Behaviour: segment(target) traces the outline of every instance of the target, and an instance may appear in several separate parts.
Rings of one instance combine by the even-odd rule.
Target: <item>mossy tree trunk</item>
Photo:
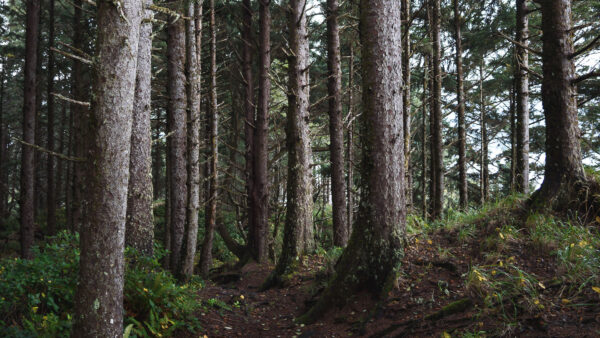
[[[349,244],[338,262],[335,275],[315,306],[304,316],[299,319],[305,322],[312,322],[318,319],[331,307],[342,305],[347,301],[349,296],[364,289],[378,296],[384,295],[397,275],[403,252],[403,241],[405,221],[405,176],[403,163],[404,157],[402,94],[397,85],[402,82],[402,55],[400,13],[400,2],[384,0],[361,0],[361,29],[363,85],[363,106],[361,138],[363,147],[361,169],[361,199],[358,215]]]
[[[123,297],[125,228],[131,140],[139,33],[142,14],[141,1],[122,0],[119,8],[107,1],[98,2],[97,13],[98,32],[95,62],[93,114],[91,149],[88,163],[88,203],[81,228],[81,254],[79,270],[79,283],[75,298],[75,322],[73,330],[73,337],[121,337],[123,333]]]

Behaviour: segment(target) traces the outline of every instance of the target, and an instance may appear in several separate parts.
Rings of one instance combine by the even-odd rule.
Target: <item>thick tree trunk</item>
[[[268,258],[268,250],[267,246],[268,236],[269,197],[268,184],[268,118],[271,84],[270,80],[271,48],[270,44],[271,20],[270,6],[271,0],[259,0],[259,77],[258,106],[255,123],[253,143],[254,142],[252,162],[253,166],[254,184],[251,196],[253,210],[252,215],[252,232],[249,237],[249,241],[251,253],[255,260],[260,263],[266,262]]]
[[[402,43],[402,60],[403,82],[402,92],[403,98],[403,115],[404,137],[404,149],[406,184],[406,202],[408,210],[412,209],[413,203],[413,198],[411,160],[411,81],[410,58],[411,53],[410,28],[410,22],[411,12],[409,0],[402,0],[402,18],[403,28]]]
[[[580,142],[580,131],[578,125],[576,99],[576,90],[572,82],[575,77],[575,68],[571,56],[574,52],[572,37],[571,1],[567,0],[540,0],[542,13],[543,49],[543,68],[542,99],[546,124],[546,153],[545,176],[541,187],[534,196],[534,200],[546,202],[550,201],[554,207],[563,207],[570,202],[575,189],[585,181],[586,177],[583,169]]]
[[[170,224],[171,240],[170,269],[175,273],[182,258],[182,248],[186,222],[187,194],[187,171],[186,167],[187,135],[186,106],[187,102],[185,86],[186,80],[184,71],[185,63],[185,24],[183,18],[168,24],[167,52],[168,65],[167,69],[168,77],[168,94],[169,98],[168,113],[170,132],[170,158],[171,164],[170,171],[170,215],[171,219]],[[181,4],[177,6],[180,10],[185,7]]]
[[[353,121],[354,117],[354,44],[350,43],[349,73],[348,78],[348,110],[347,151],[348,161],[347,184],[347,219],[348,233],[350,236],[352,232],[354,209],[354,190],[353,192],[354,184],[354,125]]]
[[[433,96],[432,119],[432,133],[431,137],[433,153],[432,152],[434,177],[435,181],[433,182],[435,186],[433,198],[433,209],[432,218],[436,219],[442,216],[443,208],[444,180],[443,151],[442,126],[441,95],[442,80],[441,63],[441,53],[440,30],[441,21],[440,6],[440,0],[430,0],[432,7],[432,18],[433,64],[433,81],[432,92]]]
[[[151,84],[152,70],[151,66],[152,28],[152,22],[142,22],[139,35],[136,80],[132,127],[129,171],[130,175],[128,190],[126,230],[125,243],[145,255],[151,256],[153,252],[154,225],[152,203],[153,197],[151,151],[152,144],[151,131]],[[153,15],[152,10],[144,9],[142,14],[145,19],[151,19]],[[146,8],[152,4],[152,0],[143,0],[143,7]]]
[[[183,280],[188,280],[193,275],[194,269],[194,262],[197,248],[198,220],[198,214],[200,206],[200,135],[201,77],[200,57],[199,57],[201,45],[197,45],[198,42],[196,34],[196,24],[201,25],[202,3],[192,0],[187,0],[187,16],[195,20],[186,20],[186,70],[188,81],[187,85],[188,113],[188,147],[187,151],[188,161],[187,165],[188,175],[188,184],[187,219],[185,235],[185,250],[182,261],[180,274]],[[195,6],[200,10],[197,13]],[[200,18],[195,18],[197,14]]]
[[[459,180],[458,184],[459,188],[459,204],[461,208],[466,209],[468,205],[468,191],[466,167],[466,133],[465,110],[465,100],[463,80],[464,76],[463,74],[462,47],[462,37],[461,33],[462,19],[459,7],[458,0],[453,0],[454,20],[455,29],[456,55],[455,59],[457,72],[457,104],[458,126],[458,149],[459,159],[458,163],[459,171]]]
[[[516,47],[516,64],[515,71],[517,122],[516,127],[517,131],[516,136],[516,191],[523,193],[529,193],[529,75],[527,71],[529,64],[528,60],[529,56],[527,49],[517,45]],[[526,0],[516,0],[516,41],[525,46],[529,46],[528,17],[528,10]]]
[[[296,268],[297,258],[314,249],[313,222],[312,218],[313,206],[311,164],[311,147],[308,128],[309,118],[309,51],[306,12],[306,0],[289,0],[288,24],[289,30],[289,45],[291,53],[289,57],[288,110],[286,132],[286,139],[288,154],[287,200],[282,253],[274,272],[269,277],[263,286],[264,288],[283,283],[283,277]]]
[[[132,115],[134,100],[139,33],[142,10],[140,1],[122,0],[119,8],[108,2],[98,2],[97,13],[98,32],[94,84],[93,114],[94,118],[92,146],[87,164],[89,185],[87,210],[81,229],[81,253],[79,283],[75,299],[75,319],[73,337],[121,337],[123,333],[123,299],[125,227],[129,170]]]
[[[218,190],[218,172],[217,168],[218,158],[218,118],[217,83],[216,79],[217,75],[216,62],[216,26],[214,8],[215,10],[215,0],[209,0],[210,22],[209,26],[210,46],[210,64],[209,99],[208,134],[209,142],[208,167],[208,180],[209,186],[205,212],[205,235],[201,254],[200,265],[200,273],[204,276],[208,275],[212,262],[212,250],[214,233],[216,226]]]
[[[40,0],[28,0],[27,4],[25,55],[24,78],[23,132],[23,140],[28,143],[35,144],[36,96],[36,73],[38,58],[38,30],[40,11]],[[34,233],[35,229],[34,218],[34,148],[23,144],[22,149],[21,172],[20,205],[20,217],[21,227],[20,231],[21,251],[21,257],[27,259],[32,259],[32,253],[31,248],[34,242]]]
[[[346,190],[344,172],[343,125],[341,87],[341,79],[342,75],[341,68],[340,43],[338,20],[338,13],[339,9],[338,0],[327,0],[327,40],[328,62],[328,84],[329,106],[330,150],[332,189],[333,229],[333,245],[342,247],[346,245],[348,240],[348,228],[346,224],[345,191]]]
[[[54,54],[49,49],[48,54],[47,77],[47,140],[46,149],[54,152],[55,142],[54,128],[55,120],[54,98],[52,94],[54,85]],[[56,231],[56,201],[55,178],[55,165],[54,156],[48,155],[46,168],[47,178],[47,211],[46,213],[47,231],[49,235],[54,235]],[[48,44],[49,48],[54,47],[54,10],[55,4],[54,0],[49,0],[48,5],[49,18],[48,19]]]
[[[427,103],[429,102],[428,98],[429,90],[428,68],[429,63],[427,54],[424,59],[423,89],[422,98],[422,141],[421,145],[422,159],[422,180],[421,184],[422,206],[422,216],[425,220],[428,214],[427,191],[427,145],[428,141],[427,132],[427,115],[428,107]]]
[[[362,134],[363,146],[361,204],[354,230],[348,245],[337,265],[335,276],[314,307],[300,320],[304,322],[313,322],[319,318],[329,309],[346,303],[349,295],[354,294],[359,290],[364,289],[377,296],[385,296],[397,276],[403,254],[403,241],[405,221],[404,166],[397,163],[404,163],[404,153],[402,105],[402,96],[397,84],[402,82],[402,62],[400,14],[400,2],[381,0],[361,0],[361,34],[363,69],[363,95]]]

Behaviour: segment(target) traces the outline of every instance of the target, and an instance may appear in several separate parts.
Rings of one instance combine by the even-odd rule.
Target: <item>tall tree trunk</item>
[[[484,60],[482,59],[479,67],[479,71],[480,79],[479,77],[480,103],[480,115],[481,137],[481,158],[480,164],[481,168],[480,177],[481,201],[482,204],[488,200],[489,192],[489,176],[488,143],[486,118],[486,109],[483,82],[483,74]]]
[[[151,127],[151,85],[152,69],[151,65],[152,25],[151,21],[143,21],[140,28],[137,61],[137,67],[135,87],[129,170],[130,175],[128,189],[125,243],[145,255],[151,256],[153,252],[154,227],[152,203],[153,197],[151,151],[152,144]],[[142,14],[145,19],[150,20],[154,14],[147,8],[152,4],[152,0],[142,0],[144,9]]]
[[[7,173],[8,160],[7,141],[7,130],[5,126],[4,107],[5,86],[6,70],[7,65],[6,64],[4,58],[0,58],[2,69],[0,72],[0,229],[4,230],[5,225],[5,218],[7,217],[7,213],[8,191],[9,185]]]
[[[509,187],[509,193],[516,191],[516,163],[517,159],[516,142],[516,135],[517,131],[516,122],[516,115],[515,92],[515,81],[513,81],[511,88],[509,92],[509,108],[510,128],[511,150],[510,162],[511,164],[510,168]]]
[[[65,211],[68,210],[66,202],[66,196],[64,187],[66,186],[67,182],[66,170],[62,170],[68,168],[68,163],[65,167],[66,161],[58,160],[56,166],[56,183],[55,187],[57,203],[60,205],[62,200],[64,201]],[[58,152],[61,154],[64,154],[66,149],[67,143],[65,139],[65,131],[68,130],[68,126],[67,105],[62,103],[61,108],[61,113],[59,135],[59,148]]]
[[[336,267],[336,274],[314,307],[300,320],[304,322],[313,322],[322,316],[326,310],[346,303],[349,295],[363,289],[377,296],[384,296],[398,273],[403,255],[403,244],[406,210],[404,187],[405,179],[404,166],[397,163],[404,163],[404,153],[402,105],[402,96],[397,84],[402,82],[402,54],[400,16],[400,3],[396,1],[380,0],[361,0],[361,34],[363,69],[363,96],[362,133],[363,147],[361,203],[354,231],[348,245]]]
[[[205,212],[205,233],[201,255],[200,264],[200,273],[204,276],[208,275],[212,262],[212,250],[214,233],[216,226],[218,190],[218,172],[217,168],[218,160],[218,109],[217,92],[216,45],[216,36],[215,7],[215,0],[209,0],[210,22],[209,26],[210,46],[210,65],[209,69],[210,77],[209,85],[208,134],[209,142],[208,167],[208,180],[209,186]]]
[[[571,56],[574,52],[572,37],[571,0],[540,0],[542,12],[543,50],[543,66],[542,99],[546,124],[546,153],[545,176],[542,185],[535,195],[533,200],[554,202],[552,206],[559,207],[571,201],[573,190],[586,180],[582,162],[581,148],[579,143],[580,131],[578,125],[576,99],[576,90],[572,82],[575,77],[575,67]]]
[[[428,97],[429,85],[428,71],[429,59],[427,53],[424,58],[423,77],[423,90],[421,102],[422,106],[422,150],[421,148],[422,156],[422,180],[421,184],[422,206],[422,216],[424,219],[427,218],[428,211],[427,196],[427,145],[428,141],[427,132],[427,113],[428,109],[427,104],[429,102]]]
[[[244,85],[244,102],[243,106],[245,123],[244,124],[245,148],[245,179],[247,199],[248,241],[248,247],[254,257],[254,246],[257,234],[254,222],[255,219],[253,215],[255,211],[254,200],[253,195],[255,187],[254,176],[254,132],[256,119],[255,114],[254,81],[252,66],[253,61],[254,37],[252,30],[253,11],[250,0],[243,0],[242,4],[243,20],[242,32],[241,32],[243,48],[242,49],[242,69]]]
[[[344,173],[343,126],[341,87],[341,79],[342,75],[341,68],[340,43],[338,20],[338,13],[339,9],[338,0],[327,0],[327,32],[328,78],[329,112],[330,146],[330,154],[332,189],[333,229],[333,245],[342,247],[346,245],[348,240],[348,228],[346,224],[345,191],[346,190]]]
[[[187,16],[195,19],[191,20],[186,20],[186,71],[188,79],[187,87],[188,111],[188,188],[187,222],[185,234],[185,250],[181,267],[180,275],[184,280],[188,280],[193,275],[194,269],[194,263],[197,247],[198,221],[198,214],[200,206],[200,136],[201,72],[200,61],[201,45],[197,45],[198,42],[196,34],[196,24],[201,25],[202,5],[201,1],[188,0],[187,7]],[[197,6],[200,11],[195,11]]]
[[[98,1],[97,10],[98,32],[94,84],[93,121],[93,140],[88,163],[89,198],[84,221],[81,228],[81,253],[79,283],[75,299],[75,319],[73,337],[120,337],[123,333],[123,301],[125,228],[129,169],[132,116],[134,101],[139,32],[142,14],[141,1],[121,0],[119,8],[110,2]]]
[[[168,24],[167,52],[168,65],[167,69],[168,77],[168,94],[169,98],[168,113],[170,132],[170,159],[171,163],[170,192],[170,204],[171,209],[170,216],[171,220],[170,225],[171,238],[170,269],[175,273],[182,258],[182,249],[186,220],[187,195],[186,142],[187,138],[186,109],[187,100],[185,86],[186,80],[184,71],[185,63],[185,24],[183,18]],[[184,7],[179,2],[173,1],[180,11]]]
[[[40,11],[40,0],[27,0],[26,32],[24,78],[23,130],[23,141],[31,144],[35,144],[36,94],[36,73],[38,58],[38,30]],[[20,200],[20,217],[21,227],[20,231],[21,251],[21,257],[27,259],[32,259],[32,253],[31,248],[34,242],[34,233],[35,229],[34,218],[34,149],[27,145],[22,145],[21,177]]]
[[[433,54],[433,81],[432,92],[433,96],[432,123],[432,137],[433,151],[432,155],[433,159],[433,167],[435,182],[435,189],[433,199],[433,219],[441,217],[443,210],[444,176],[443,155],[442,122],[441,99],[442,76],[440,64],[441,62],[441,53],[440,30],[441,21],[440,6],[440,0],[430,0],[432,3],[432,20]]]
[[[354,185],[354,125],[353,121],[354,117],[354,45],[351,41],[350,46],[349,71],[348,82],[348,111],[347,150],[348,162],[347,185],[347,218],[348,234],[351,235],[353,222],[354,208],[354,193],[353,189]]]
[[[283,283],[282,277],[295,269],[298,257],[312,250],[314,246],[312,213],[313,207],[311,164],[311,149],[308,126],[309,122],[309,51],[306,12],[306,0],[289,0],[288,25],[290,54],[288,58],[289,67],[288,76],[288,110],[286,132],[286,139],[288,155],[287,201],[282,253],[275,270],[269,277],[263,286],[265,288]]]
[[[252,214],[253,219],[252,224],[254,230],[249,237],[252,256],[260,263],[266,262],[268,258],[268,249],[267,245],[268,235],[269,198],[268,183],[268,118],[271,84],[270,79],[271,49],[270,42],[271,25],[270,0],[259,0],[259,79],[258,104],[254,132],[253,166],[254,184],[251,197],[254,210]]]
[[[53,52],[48,50],[47,81],[47,143],[46,148],[51,151],[54,151],[55,143],[54,127],[55,121],[54,115],[55,111],[54,106],[54,98],[52,94],[54,85],[54,56]],[[56,231],[56,201],[54,156],[47,155],[47,201],[47,229],[49,235],[54,235]],[[48,5],[49,16],[48,21],[48,43],[49,49],[54,46],[54,10],[55,4],[54,0],[49,0]]]
[[[459,160],[458,164],[459,170],[459,204],[461,208],[466,209],[468,205],[468,191],[466,167],[466,132],[465,111],[463,75],[462,46],[462,37],[461,32],[462,20],[459,7],[458,0],[453,0],[454,19],[455,31],[456,52],[457,84],[457,104],[458,126],[458,148]]]
[[[515,70],[516,92],[517,123],[516,127],[517,131],[516,142],[516,191],[527,194],[529,191],[529,76],[527,69],[529,66],[529,55],[527,49],[517,45],[516,47],[516,65]],[[525,46],[529,46],[528,15],[528,10],[526,0],[516,0],[516,41]]]
[[[413,203],[412,192],[413,194],[412,185],[411,154],[411,81],[410,58],[411,53],[410,28],[410,22],[411,12],[409,0],[402,0],[402,21],[403,25],[402,46],[402,59],[403,81],[402,93],[403,97],[403,106],[404,146],[405,169],[406,179],[406,201],[408,211],[412,208]]]

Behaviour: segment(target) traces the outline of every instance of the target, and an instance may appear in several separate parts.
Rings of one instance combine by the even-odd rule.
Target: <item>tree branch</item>
[[[85,158],[75,157],[71,157],[58,153],[52,151],[34,144],[29,143],[15,137],[11,137],[13,140],[18,142],[26,146],[28,146],[36,150],[41,151],[64,160],[76,162],[85,162],[86,160]]]
[[[531,52],[539,56],[542,56],[542,52],[541,52],[514,40],[506,35],[499,31],[496,33],[508,41],[514,44]]]
[[[571,81],[571,85],[572,83],[573,85],[586,80],[596,77],[600,77],[600,70],[596,70],[583,75],[579,76]]]

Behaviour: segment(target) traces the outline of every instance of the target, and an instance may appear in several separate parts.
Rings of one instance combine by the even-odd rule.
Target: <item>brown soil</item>
[[[600,295],[591,290],[590,286],[570,297],[568,303],[563,301],[568,285],[563,282],[552,284],[559,272],[553,257],[536,253],[531,246],[517,240],[508,242],[501,248],[495,248],[506,257],[513,256],[515,266],[534,275],[548,286],[539,291],[544,307],[528,311],[520,308],[520,299],[514,299],[504,306],[486,307],[480,297],[476,296],[465,287],[466,274],[471,265],[491,264],[495,257],[485,254],[490,250],[484,240],[475,238],[465,243],[458,242],[456,231],[442,230],[428,237],[411,238],[403,264],[403,273],[388,298],[377,308],[377,302],[365,294],[351,297],[345,308],[330,312],[316,324],[306,326],[297,324],[293,320],[303,313],[314,300],[313,295],[325,285],[328,262],[321,256],[313,256],[305,259],[287,287],[258,293],[258,289],[273,267],[249,264],[240,270],[220,274],[202,290],[200,297],[206,305],[210,299],[217,299],[227,304],[228,309],[222,307],[207,305],[205,311],[199,315],[205,331],[199,336],[218,337],[340,337],[356,336],[379,337],[443,337],[475,334],[489,336],[565,337],[569,336],[588,337],[600,336]],[[460,300],[464,306],[455,311],[439,312],[443,307]],[[513,316],[516,307],[519,314]]]

